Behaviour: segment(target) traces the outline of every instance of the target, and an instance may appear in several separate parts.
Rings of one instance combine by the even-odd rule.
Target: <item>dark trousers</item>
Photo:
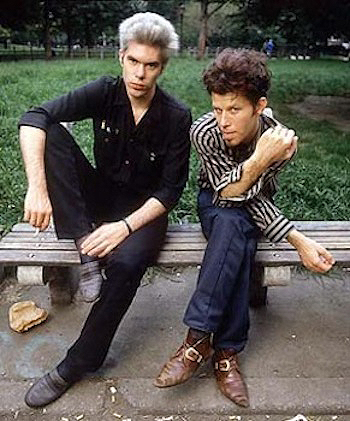
[[[106,279],[103,284],[100,299],[93,305],[79,337],[68,351],[66,357],[59,365],[59,372],[67,380],[74,380],[86,373],[97,370],[102,364],[107,354],[110,345],[119,324],[131,303],[146,269],[155,262],[165,236],[168,216],[164,215],[133,233],[104,259]],[[70,134],[61,125],[52,125],[47,134],[45,157],[46,173],[49,193],[53,208],[53,215],[58,238],[79,238],[103,222],[119,220],[138,208],[143,204],[145,198],[133,196],[127,191],[105,179],[92,167]]]
[[[213,348],[234,349],[239,353],[244,347],[247,340],[249,325],[249,289],[250,275],[256,250],[258,231],[247,211],[243,207],[229,208],[221,208],[212,204],[212,192],[208,190],[201,190],[198,197],[198,210],[203,232],[207,239],[208,243],[202,264],[196,288],[185,313],[184,322],[189,327],[208,332],[213,332]]]

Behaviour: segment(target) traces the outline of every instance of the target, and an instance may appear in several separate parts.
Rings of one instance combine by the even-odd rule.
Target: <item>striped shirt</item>
[[[277,190],[277,174],[286,164],[289,160],[276,162],[263,172],[252,186],[241,195],[230,198],[221,198],[219,194],[221,190],[229,184],[237,182],[242,178],[243,162],[251,156],[262,133],[270,127],[274,127],[278,122],[265,114],[261,115],[259,129],[257,135],[248,145],[243,144],[231,149],[226,145],[218,126],[213,112],[209,112],[194,122],[190,131],[191,140],[199,156],[201,163],[199,178],[199,188],[208,188],[214,190],[213,202],[215,206],[226,207],[245,206],[256,224],[271,242],[280,242],[294,228],[292,224],[273,203],[273,196]]]

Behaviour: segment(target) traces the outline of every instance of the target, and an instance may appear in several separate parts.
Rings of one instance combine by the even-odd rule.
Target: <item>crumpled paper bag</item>
[[[32,327],[41,323],[46,320],[48,316],[48,312],[44,309],[39,308],[33,301],[21,301],[23,302],[18,302],[12,305],[9,310],[9,324],[12,329],[17,332],[22,332],[26,331]]]

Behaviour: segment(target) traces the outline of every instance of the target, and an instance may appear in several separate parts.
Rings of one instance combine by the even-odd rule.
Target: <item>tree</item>
[[[132,2],[126,2],[119,0],[108,1],[106,0],[92,0],[88,1],[82,0],[57,0],[52,2],[52,11],[60,31],[66,34],[69,55],[71,50],[73,42],[78,39],[81,43],[90,48],[97,43],[104,33],[109,33],[116,37],[119,24],[122,20],[131,15],[136,10]]]
[[[212,15],[222,8],[226,4],[232,0],[223,0],[219,1],[213,0],[199,0],[200,6],[200,28],[198,42],[198,48],[197,59],[199,60],[203,58],[204,56],[208,38],[208,21]],[[212,5],[214,7],[209,7]]]
[[[11,34],[10,30],[5,28],[3,28],[0,24],[0,42],[2,42],[4,46],[5,50],[7,48],[7,44],[9,37],[10,39]]]
[[[332,35],[348,38],[350,37],[350,27],[348,21],[350,13],[350,0],[307,0],[240,0],[240,8],[246,28],[253,25],[259,28],[262,32],[266,32],[265,28],[269,28],[269,32],[274,31],[277,36],[284,38],[286,42],[290,44],[294,43],[302,46],[312,43],[321,42],[325,44],[328,38]]]

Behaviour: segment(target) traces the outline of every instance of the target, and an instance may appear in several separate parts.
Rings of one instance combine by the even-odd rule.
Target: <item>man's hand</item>
[[[104,224],[91,233],[81,245],[81,249],[82,253],[87,255],[101,258],[105,256],[112,250],[120,244],[129,234],[126,224],[122,221],[121,221]]]
[[[258,140],[254,154],[257,161],[264,163],[266,167],[278,161],[290,159],[296,150],[298,138],[293,130],[287,129],[277,125],[275,128],[270,128],[262,134],[262,135]]]
[[[29,187],[26,194],[24,205],[24,221],[28,221],[33,227],[38,228],[42,231],[48,227],[52,213],[52,208],[50,200],[47,191],[35,188]]]
[[[309,270],[321,273],[327,272],[331,269],[335,262],[333,257],[330,252],[321,245],[315,241],[307,237],[301,233],[296,230],[292,230],[287,239],[297,250],[304,266]]]

